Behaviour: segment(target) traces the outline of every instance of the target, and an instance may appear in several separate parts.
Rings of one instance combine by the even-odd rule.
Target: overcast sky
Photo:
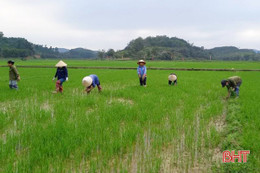
[[[260,49],[260,0],[90,0],[0,0],[0,30],[8,37],[23,37],[34,43],[48,46],[69,48],[82,47],[96,50],[113,48],[114,50],[123,49],[131,40],[140,36],[143,37],[160,35],[164,35],[182,38],[198,46],[203,46],[209,48],[227,45],[232,45],[241,48],[245,48]]]

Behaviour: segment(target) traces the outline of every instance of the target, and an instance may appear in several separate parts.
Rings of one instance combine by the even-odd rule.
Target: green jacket
[[[232,77],[231,77],[227,79],[228,83],[227,87],[229,91],[231,88],[236,88],[238,84],[241,84],[242,80],[239,76],[234,76]]]
[[[17,80],[19,76],[19,74],[16,67],[13,65],[14,66],[10,67],[9,72],[9,80]]]

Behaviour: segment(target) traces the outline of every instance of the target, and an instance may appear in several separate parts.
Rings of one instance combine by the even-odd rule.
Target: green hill
[[[34,44],[29,42],[23,38],[11,38],[5,37],[1,31],[0,34],[0,57],[5,58],[20,58],[24,59],[28,57],[41,58],[55,59],[59,58],[84,59],[94,58],[105,59],[128,59],[173,60],[224,60],[234,61],[238,60],[253,61],[260,61],[260,52],[252,49],[239,49],[235,47],[231,46],[222,47],[218,47],[211,49],[204,49],[204,47],[199,47],[192,44],[182,39],[175,37],[160,36],[143,38],[140,37],[131,41],[123,50],[115,51],[113,49],[109,49],[107,52],[103,50],[101,51],[95,51],[87,49],[81,48],[72,49],[56,48],[50,47]]]
[[[43,58],[75,58],[79,59],[90,58],[96,58],[97,56],[97,51],[87,50],[89,49],[78,48],[69,50],[50,47],[34,44],[27,41],[26,39],[22,38],[12,38],[4,37],[3,33],[1,31],[0,33],[0,57],[5,58],[20,58],[25,59],[26,57]]]
[[[182,39],[174,37],[160,36],[155,37],[148,37],[144,39],[140,37],[132,41],[128,44],[124,50],[119,51],[115,53],[115,58],[120,58],[124,57],[132,59],[144,59],[167,60],[181,60],[179,59],[186,60],[210,60],[208,59],[217,60],[230,60],[228,61],[244,60],[248,61],[249,60],[260,61],[260,54],[256,51],[252,49],[239,49],[235,47],[231,46],[223,47],[219,47],[211,49],[205,49],[202,47],[195,46]]]
[[[23,58],[29,56],[34,55],[34,52],[35,53],[33,48],[33,44],[27,41],[26,39],[22,38],[10,38],[4,37],[3,33],[1,31],[0,33],[0,56],[5,57],[21,57]]]
[[[66,58],[80,58],[78,59],[83,58],[93,58],[97,57],[97,51],[93,51],[88,49],[80,48],[75,48],[77,49],[72,49],[67,52],[63,53],[63,56]]]
[[[168,38],[170,37],[164,36],[158,36],[154,37],[148,37],[144,39],[140,37],[136,39],[131,41],[126,47],[124,50],[116,52],[117,57],[130,57],[136,59],[141,59],[139,58],[148,59],[158,59],[165,60],[186,59],[209,59],[210,56],[208,52],[203,49],[205,48],[195,46],[182,39],[181,39],[174,37]]]
[[[212,55],[213,59],[220,60],[247,60],[256,60],[254,61],[260,60],[260,54],[255,51],[252,49],[239,49],[236,47],[230,46],[226,46],[224,47],[218,47],[208,50],[208,52]]]

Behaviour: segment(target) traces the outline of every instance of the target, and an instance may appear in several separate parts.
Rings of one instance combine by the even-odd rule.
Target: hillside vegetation
[[[260,61],[260,55],[259,51],[251,49],[239,49],[233,46],[219,47],[211,49],[204,49],[204,47],[199,47],[192,44],[182,39],[175,37],[160,36],[143,38],[140,37],[129,42],[129,44],[122,50],[115,51],[114,49],[95,51],[87,49],[81,48],[77,48],[69,50],[64,48],[50,47],[34,44],[29,42],[23,38],[11,38],[5,37],[1,31],[0,34],[0,57],[7,58],[19,58],[24,59],[28,57],[50,59],[65,58],[78,59],[82,59],[97,58],[102,60],[105,59],[135,59],[158,60],[223,60],[234,61],[238,60],[253,61]]]
[[[88,50],[88,49],[79,48],[73,49],[66,51],[59,51],[62,50],[56,47],[55,48],[31,43],[25,39],[23,38],[14,38],[10,37],[10,38],[4,36],[2,32],[0,32],[0,57],[7,58],[18,58],[25,59],[26,57],[41,58],[71,58],[75,58],[79,59],[86,58],[95,58],[97,55],[97,51]]]
[[[132,41],[128,44],[124,50],[119,51],[115,53],[115,57],[130,57],[134,59],[140,59],[138,58],[157,60],[155,59],[164,60],[185,60],[189,59],[196,60],[232,60],[230,61],[239,60],[253,60],[255,61],[260,60],[260,55],[257,51],[250,49],[239,49],[232,46],[228,47],[221,47],[210,49],[205,49],[202,47],[195,46],[184,40],[175,37],[159,36],[154,37],[148,37],[144,39],[140,37]]]

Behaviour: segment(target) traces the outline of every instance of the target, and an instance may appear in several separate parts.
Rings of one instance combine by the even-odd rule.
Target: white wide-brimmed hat
[[[176,80],[177,78],[177,76],[175,75],[169,75],[168,78],[168,80],[172,81],[172,82]]]
[[[138,64],[142,63],[146,64],[147,63],[143,60],[140,60],[136,63]]]
[[[68,65],[66,63],[61,60],[54,66],[59,67],[66,67]]]
[[[83,78],[82,82],[83,86],[88,87],[91,85],[93,81],[91,77],[89,76],[87,76]]]

